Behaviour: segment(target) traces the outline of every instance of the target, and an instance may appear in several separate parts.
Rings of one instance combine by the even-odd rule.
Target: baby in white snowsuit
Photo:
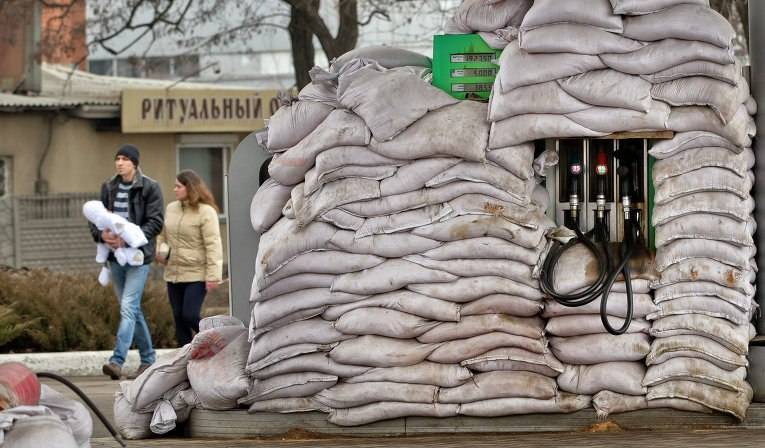
[[[122,217],[107,210],[101,201],[94,200],[86,202],[83,207],[83,215],[101,231],[107,229],[124,240],[128,247],[121,247],[114,250],[115,259],[122,266],[128,264],[132,266],[139,266],[143,264],[144,256],[139,247],[149,243],[140,227]],[[96,260],[99,263],[106,263],[111,249],[105,243],[97,243]],[[99,275],[98,282],[105,286],[109,283],[110,272],[105,265]]]

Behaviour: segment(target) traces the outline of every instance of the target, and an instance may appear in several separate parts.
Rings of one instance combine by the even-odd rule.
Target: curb
[[[113,352],[109,351],[81,351],[77,352],[61,352],[14,354],[0,354],[0,363],[9,362],[21,362],[35,372],[48,372],[64,376],[103,376],[101,368],[106,363]],[[138,350],[130,350],[123,368],[125,372],[131,372],[137,369],[140,363]],[[177,349],[160,349],[156,351],[157,362],[171,358]]]

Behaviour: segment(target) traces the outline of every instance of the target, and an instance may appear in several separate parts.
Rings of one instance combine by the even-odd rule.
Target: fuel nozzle
[[[621,165],[617,170],[621,183],[621,198],[625,221],[630,220],[631,212],[632,199],[631,197],[632,187],[630,175],[630,169],[625,165]]]
[[[601,220],[605,219],[606,191],[606,187],[608,171],[608,159],[605,150],[601,149],[597,151],[596,160],[596,166],[595,170],[597,182],[596,203],[596,208],[597,218]]]
[[[569,164],[569,200],[571,216],[574,221],[578,220],[579,199],[578,195],[580,178],[582,171],[582,164],[578,154],[574,153]]]

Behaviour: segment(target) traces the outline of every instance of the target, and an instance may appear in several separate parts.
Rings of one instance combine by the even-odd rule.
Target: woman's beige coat
[[[174,201],[167,206],[163,231],[158,238],[157,247],[164,243],[168,244],[170,248],[170,254],[164,272],[165,281],[174,283],[185,282],[208,281],[220,282],[222,278],[222,246],[218,214],[213,207],[206,204],[200,204],[196,209],[179,201]]]

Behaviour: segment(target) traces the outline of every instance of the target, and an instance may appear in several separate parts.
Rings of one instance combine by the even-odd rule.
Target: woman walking
[[[179,347],[191,342],[194,333],[199,331],[200,312],[206,293],[217,287],[222,278],[222,247],[217,206],[212,195],[202,179],[193,170],[183,170],[176,177],[174,191],[176,200],[167,205],[165,217],[165,226],[158,240],[158,260],[165,265],[164,276],[173,313],[176,331],[176,339]]]

